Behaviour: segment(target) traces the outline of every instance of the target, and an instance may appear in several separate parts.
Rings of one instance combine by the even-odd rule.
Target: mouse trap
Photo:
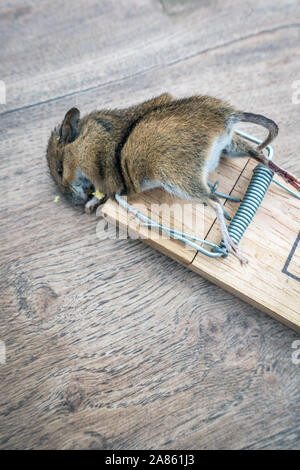
[[[209,177],[210,183],[218,182],[216,194],[222,197],[221,201],[232,220],[227,223],[230,235],[239,246],[241,252],[248,260],[248,264],[242,267],[234,256],[227,254],[222,243],[222,236],[213,211],[201,205],[172,196],[161,189],[154,189],[135,196],[124,202],[124,198],[118,198],[119,202],[109,199],[102,208],[102,215],[110,222],[133,237],[138,238],[171,258],[294,329],[300,332],[300,222],[299,199],[272,182],[272,173],[257,163],[254,159],[236,158],[222,158],[219,166]],[[260,142],[238,131],[240,135],[256,142]],[[272,150],[269,146],[269,158]]]

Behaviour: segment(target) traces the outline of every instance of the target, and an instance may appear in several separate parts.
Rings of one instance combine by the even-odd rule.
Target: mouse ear
[[[66,114],[60,129],[60,141],[64,142],[65,143],[69,143],[73,142],[76,138],[78,133],[78,125],[80,118],[80,113],[78,109],[76,108],[71,108]]]

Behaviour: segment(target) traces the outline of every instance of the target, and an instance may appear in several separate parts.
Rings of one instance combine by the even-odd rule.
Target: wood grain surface
[[[7,93],[6,104],[0,104],[1,258],[0,340],[6,345],[6,361],[0,360],[0,448],[5,449],[155,449],[293,449],[300,448],[299,369],[298,334],[137,240],[112,239],[97,216],[89,216],[71,207],[62,198],[55,204],[56,189],[46,169],[45,151],[51,128],[60,122],[69,106],[77,106],[83,114],[97,108],[125,106],[166,91],[178,96],[207,93],[226,100],[243,110],[267,115],[279,123],[280,133],[274,145],[278,163],[299,175],[299,146],[300,106],[295,81],[300,80],[300,4],[295,0],[201,1],[143,0],[2,1],[0,8],[0,80],[5,81]],[[262,137],[260,129],[244,126],[245,130]]]

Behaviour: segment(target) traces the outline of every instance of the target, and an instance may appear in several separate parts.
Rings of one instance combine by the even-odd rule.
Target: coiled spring
[[[253,170],[253,175],[247,189],[243,199],[237,211],[228,228],[228,231],[233,240],[238,244],[258,209],[268,189],[273,177],[273,172],[259,163]],[[249,140],[258,144],[262,142],[253,137],[238,130],[234,132]],[[273,158],[273,150],[271,146],[267,146],[268,156],[269,160]],[[224,242],[222,241],[219,247],[224,248]],[[219,255],[224,257],[224,254]]]

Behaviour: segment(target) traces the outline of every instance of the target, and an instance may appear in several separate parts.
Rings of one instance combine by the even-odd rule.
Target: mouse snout
[[[73,204],[77,205],[82,204],[83,204],[87,201],[88,197],[88,191],[86,187],[79,184],[79,183],[76,182],[72,184],[70,188],[71,190],[70,194]]]
[[[91,195],[94,190],[94,186],[88,178],[82,173],[80,169],[77,169],[76,174],[76,178],[74,182],[70,186],[71,191],[70,198],[74,205],[78,205],[85,204]]]
[[[71,185],[64,193],[66,198],[72,205],[76,206],[83,205],[87,202],[88,198],[88,194],[84,192],[82,188],[79,188],[74,185]]]

